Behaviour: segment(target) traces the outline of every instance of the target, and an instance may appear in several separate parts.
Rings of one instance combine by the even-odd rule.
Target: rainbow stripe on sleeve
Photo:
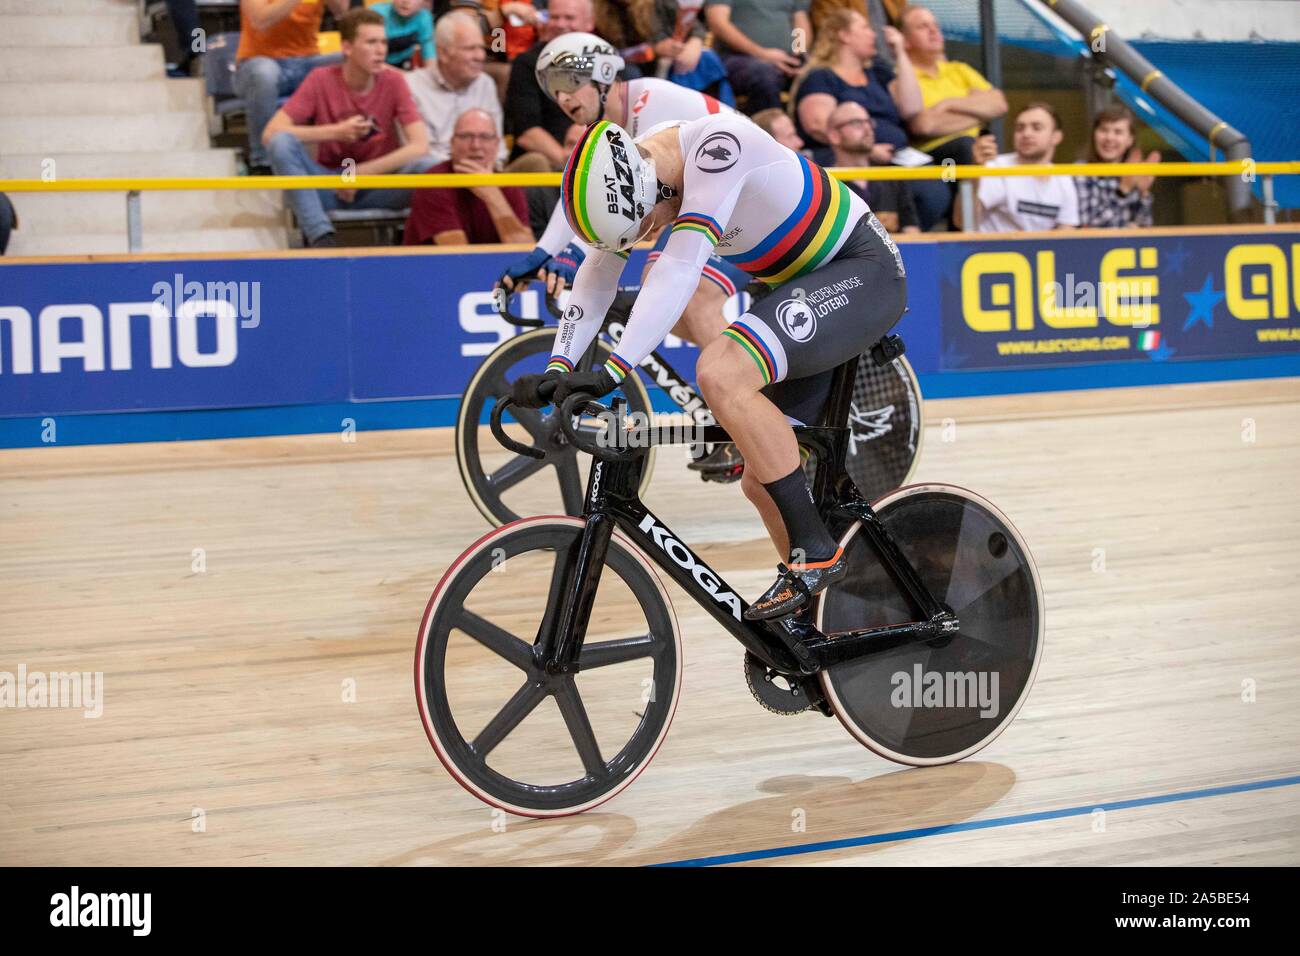
[[[632,365],[615,353],[611,353],[604,366],[613,378],[616,383],[622,382],[625,377],[632,371]]]
[[[721,240],[723,233],[722,229],[715,219],[703,213],[687,212],[679,215],[674,221],[671,227],[672,233],[683,232],[695,232],[704,236],[709,242],[711,246],[716,246]]]

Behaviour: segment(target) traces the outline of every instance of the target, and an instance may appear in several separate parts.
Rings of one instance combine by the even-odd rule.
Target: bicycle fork
[[[597,592],[614,524],[612,516],[602,511],[586,515],[581,537],[572,545],[569,555],[557,555],[557,561],[562,563],[558,593],[552,592],[551,599],[555,604],[544,613],[533,650],[549,674],[567,674],[577,671],[576,662],[585,638],[587,625]]]

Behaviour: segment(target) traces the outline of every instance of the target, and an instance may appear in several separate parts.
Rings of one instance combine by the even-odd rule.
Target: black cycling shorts
[[[805,423],[814,423],[825,400],[834,368],[863,353],[888,333],[904,314],[907,299],[905,272],[897,248],[872,212],[862,216],[833,260],[815,270],[771,290],[751,304],[750,310],[723,332],[744,347],[769,383],[762,391],[788,416]]]

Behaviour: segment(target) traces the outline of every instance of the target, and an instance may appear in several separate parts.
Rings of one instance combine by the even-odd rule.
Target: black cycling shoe
[[[698,472],[702,480],[723,483],[731,483],[740,479],[744,468],[743,458],[733,443],[722,443],[715,446],[710,454],[688,463],[688,468]]]
[[[778,619],[787,616],[797,610],[832,583],[846,575],[847,565],[844,549],[840,548],[833,557],[825,561],[789,567],[784,564],[777,565],[780,575],[774,584],[752,605],[744,613],[745,619],[752,621]]]

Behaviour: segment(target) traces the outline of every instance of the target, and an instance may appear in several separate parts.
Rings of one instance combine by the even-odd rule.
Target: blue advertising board
[[[375,250],[335,256],[296,254],[263,257],[0,264],[0,419],[79,414],[397,403],[431,399],[454,402],[486,354],[518,330],[493,314],[489,289],[515,253]],[[1181,364],[1189,378],[1300,374],[1300,228],[1207,231],[1163,230],[1078,236],[925,238],[900,244],[908,271],[909,310],[899,327],[927,395],[975,394],[1176,380],[1170,373]],[[681,374],[692,379],[696,349],[670,338],[664,353]],[[518,299],[517,311],[536,316],[542,303],[532,290]],[[626,278],[635,281],[644,252],[632,257]],[[1206,373],[1211,360],[1229,371]]]
[[[1152,235],[1132,229],[1101,238],[947,242],[938,246],[942,325],[941,370],[978,369],[1016,369],[1109,362],[1159,362],[1275,355],[1300,349],[1300,237],[1295,231],[1204,235]]]
[[[214,408],[337,401],[349,392],[348,271],[337,259],[288,258],[272,260],[202,260],[6,266],[0,269],[0,417],[106,411]]]

